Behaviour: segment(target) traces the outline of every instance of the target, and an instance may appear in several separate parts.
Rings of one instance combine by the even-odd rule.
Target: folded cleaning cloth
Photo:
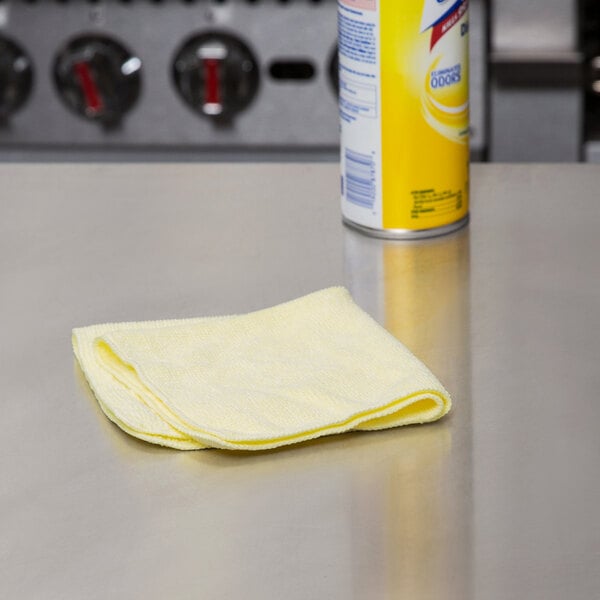
[[[397,340],[354,303],[347,289],[329,288],[277,306],[244,315],[177,320],[96,325],[73,330],[73,346],[76,357],[105,415],[129,434],[150,442],[180,449],[221,448],[241,450],[263,450],[350,430],[376,430],[402,425],[434,421],[450,411],[450,396],[428,369]]]

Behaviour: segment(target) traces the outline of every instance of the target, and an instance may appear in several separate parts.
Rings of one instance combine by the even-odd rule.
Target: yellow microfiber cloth
[[[177,320],[96,325],[73,330],[73,348],[81,367],[105,414],[127,433],[147,441],[179,449],[220,448],[240,450],[263,450],[350,430],[374,430],[433,421],[450,411],[450,396],[430,371],[404,346],[354,303],[347,289],[335,286],[271,308],[243,315]]]

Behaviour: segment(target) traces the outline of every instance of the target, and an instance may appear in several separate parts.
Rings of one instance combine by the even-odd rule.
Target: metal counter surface
[[[337,165],[325,164],[201,165],[1,165],[0,274],[2,433],[0,440],[0,597],[107,599],[111,598],[460,599],[592,599],[600,595],[600,199],[600,168],[580,165],[526,166],[474,165],[472,172],[472,221],[470,227],[448,237],[409,243],[373,240],[344,227],[339,220]],[[101,322],[239,313],[269,306],[327,286],[345,284],[359,303],[427,363],[454,396],[454,411],[433,425],[332,437],[275,451],[250,454],[215,451],[178,452],[131,439],[104,417],[74,362],[69,340],[72,327]]]

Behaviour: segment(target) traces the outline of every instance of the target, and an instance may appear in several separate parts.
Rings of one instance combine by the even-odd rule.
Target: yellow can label
[[[342,211],[345,219],[372,229],[415,231],[439,228],[459,221],[468,214],[469,119],[468,96],[468,0],[340,0],[338,16],[339,35],[342,193]]]

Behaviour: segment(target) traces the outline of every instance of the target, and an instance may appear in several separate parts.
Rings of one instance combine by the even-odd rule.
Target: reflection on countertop
[[[453,397],[453,412],[433,428],[419,428],[407,435],[402,431],[402,452],[378,482],[385,482],[384,505],[379,508],[386,516],[386,575],[389,589],[394,589],[400,598],[446,598],[448,578],[459,571],[464,586],[458,594],[465,599],[473,597],[469,587],[471,563],[472,482],[454,461],[458,455],[463,456],[462,466],[471,461],[470,324],[470,236],[468,228],[451,235],[416,241],[394,241],[371,238],[348,228],[344,232],[345,266],[347,284],[356,300],[427,365],[440,378]],[[439,541],[453,539],[452,547],[446,547]],[[373,479],[371,489],[378,484]],[[450,452],[456,446],[457,453]]]

